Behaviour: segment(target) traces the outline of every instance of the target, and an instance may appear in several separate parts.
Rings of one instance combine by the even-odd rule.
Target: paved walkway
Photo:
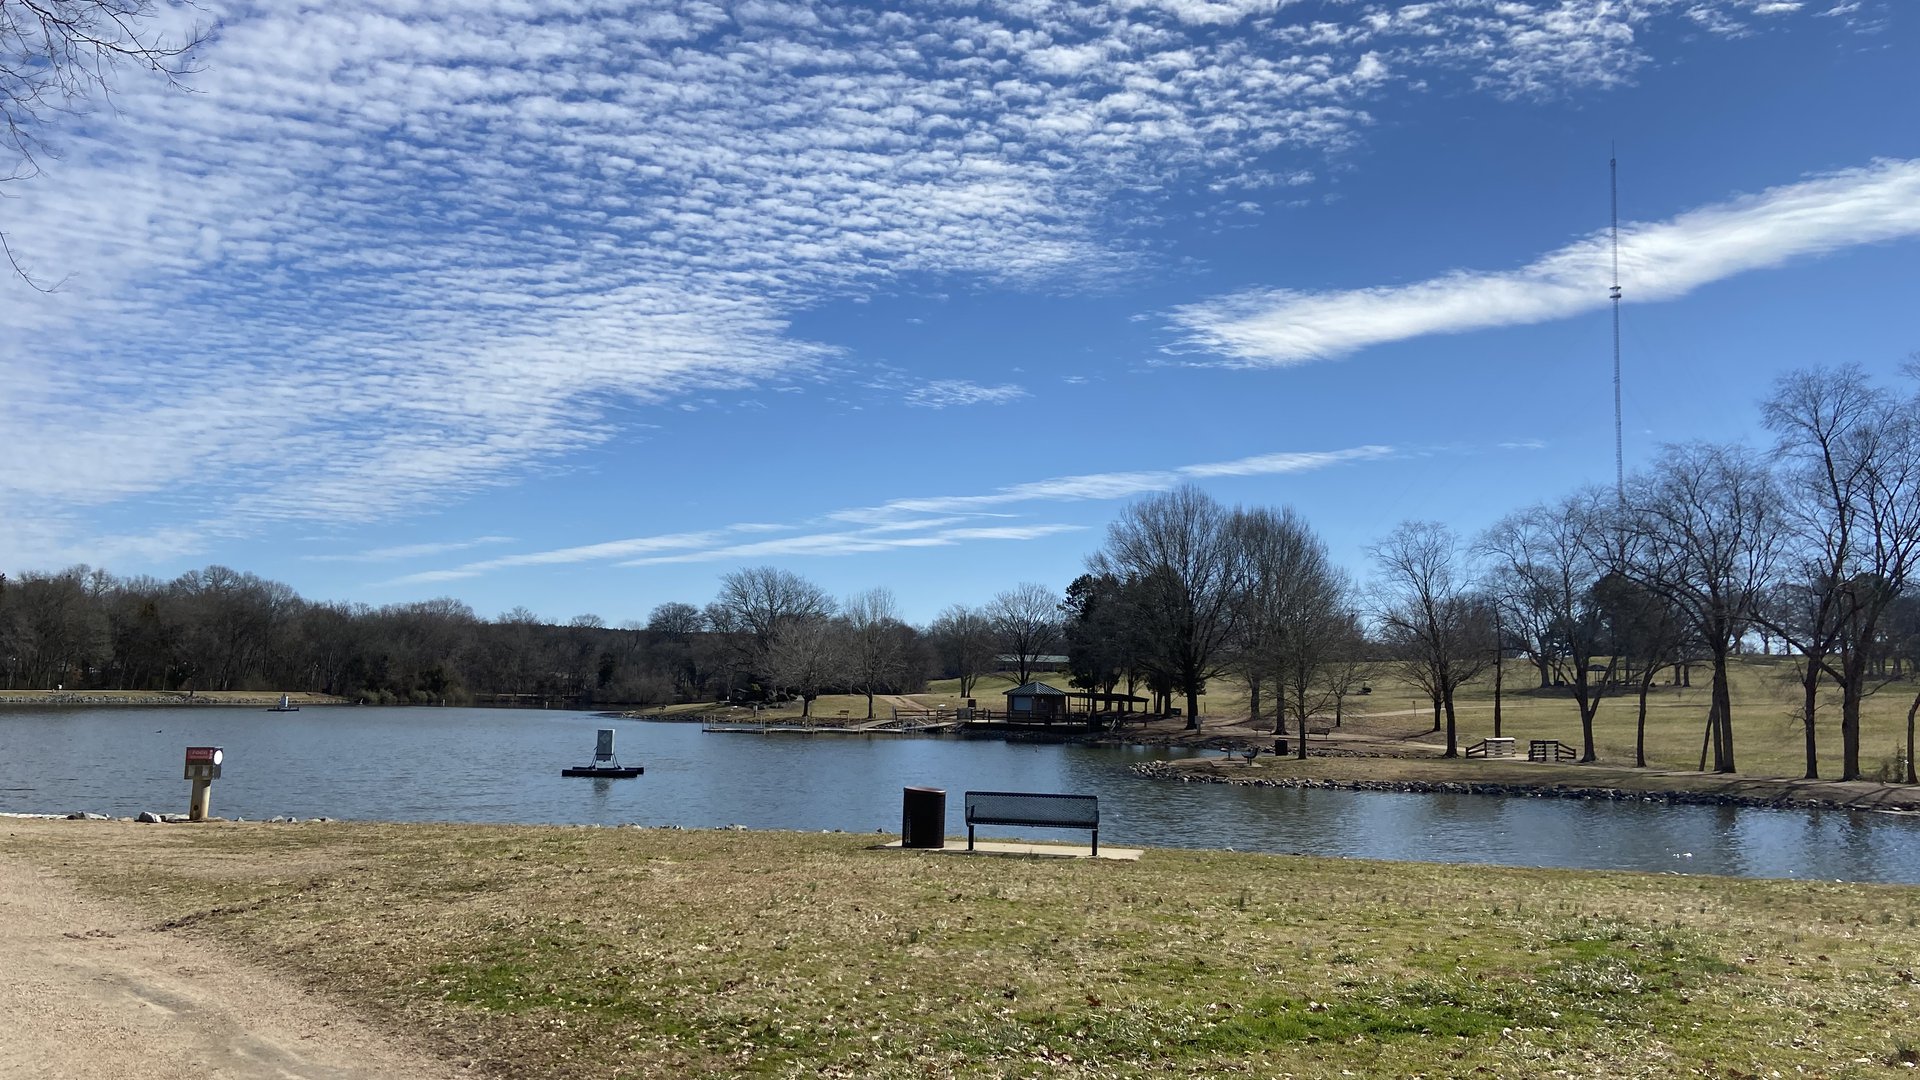
[[[946,847],[911,849],[916,852],[935,855],[1016,855],[1061,858],[1093,858],[1118,861],[1140,861],[1144,849],[1102,847],[1096,857],[1089,846],[1062,844],[1042,844],[996,841],[976,841],[973,851],[969,851],[964,838],[948,838]],[[902,849],[902,842],[897,840],[881,846],[892,849]]]

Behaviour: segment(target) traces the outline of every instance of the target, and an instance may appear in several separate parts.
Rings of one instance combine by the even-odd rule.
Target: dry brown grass
[[[265,706],[277,705],[283,695],[278,691],[195,691],[190,698],[187,691],[61,690],[36,689],[32,690],[0,690],[0,705],[25,705],[68,704],[96,699],[129,698],[136,704],[228,705]],[[351,704],[347,699],[331,695],[305,692],[287,692],[290,704],[303,706],[340,705]]]
[[[1774,1076],[1862,1077],[1894,1074],[1920,1038],[1915,888],[1442,866],[1156,850],[1138,863],[947,857],[871,849],[875,838],[746,832],[360,825],[137,827],[115,823],[7,822],[0,847],[137,906],[154,920],[271,961],[454,1057],[509,1077],[795,1076]]]

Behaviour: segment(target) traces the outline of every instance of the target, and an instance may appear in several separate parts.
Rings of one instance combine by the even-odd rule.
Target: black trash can
[[[922,787],[905,787],[903,792],[902,848],[943,848],[945,841],[944,831],[946,791],[942,789]]]

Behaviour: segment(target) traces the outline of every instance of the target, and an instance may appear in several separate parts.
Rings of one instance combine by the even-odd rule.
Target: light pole
[[[1499,604],[1496,600],[1494,607],[1495,649],[1494,710],[1493,720],[1495,738],[1502,737],[1502,703],[1504,644],[1503,622]]]

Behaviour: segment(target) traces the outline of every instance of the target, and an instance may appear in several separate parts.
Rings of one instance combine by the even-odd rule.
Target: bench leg
[[[1098,829],[1092,830],[1091,855],[1097,858],[1098,852]]]
[[[973,824],[969,823],[968,828],[968,844],[967,851],[974,851],[974,828]]]

